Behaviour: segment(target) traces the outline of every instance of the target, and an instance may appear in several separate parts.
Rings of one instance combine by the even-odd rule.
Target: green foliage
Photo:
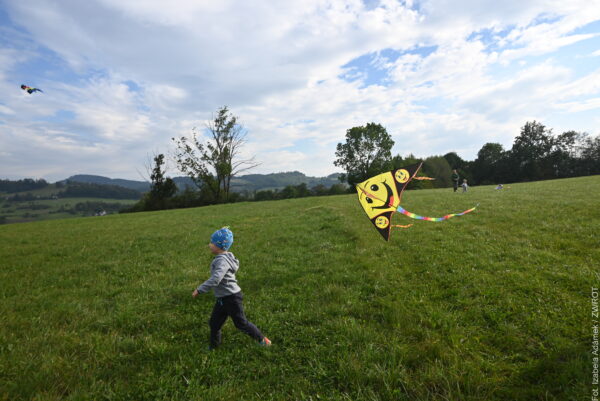
[[[335,154],[337,158],[333,164],[342,168],[347,172],[340,179],[346,181],[352,188],[358,183],[363,181],[371,176],[376,175],[390,169],[392,160],[391,152],[394,142],[384,127],[379,124],[373,123],[369,123],[365,126],[354,127],[347,130],[345,143],[338,143]]]
[[[501,179],[502,173],[498,170],[502,162],[507,156],[501,144],[497,143],[486,143],[479,151],[476,159],[473,163],[473,175],[476,182],[480,184],[493,184],[493,183],[505,181]]]
[[[452,186],[452,182],[451,177],[452,171],[449,164],[445,158],[441,156],[433,156],[425,159],[422,169],[424,175],[436,179],[433,181],[426,181],[422,184],[428,184],[435,188],[443,188]]]
[[[551,130],[547,130],[543,124],[534,121],[528,122],[522,127],[520,135],[516,137],[511,150],[510,158],[516,172],[523,180],[531,180],[549,178],[551,177],[546,160],[552,150],[553,142],[551,136]]]
[[[165,172],[163,171],[164,159],[164,154],[159,154],[154,157],[154,166],[151,175],[151,186],[150,190],[141,201],[139,205],[134,206],[132,210],[138,211],[149,210],[159,210],[168,209],[171,203],[172,203],[170,198],[174,196],[177,191],[177,187],[173,179],[165,176]]]
[[[113,185],[106,185],[75,182],[69,181],[67,188],[59,192],[57,196],[64,198],[74,198],[89,197],[113,199],[140,199],[142,195],[139,191]]]
[[[15,181],[0,179],[0,192],[11,193],[29,191],[46,187],[49,185],[44,179],[40,179],[36,180],[29,178]]]
[[[573,179],[515,184],[499,192],[485,185],[457,195],[449,189],[407,191],[402,200],[407,210],[435,216],[481,204],[473,214],[441,223],[417,222],[408,230],[395,229],[389,242],[382,241],[358,205],[355,195],[296,199],[275,202],[227,204],[201,208],[0,226],[0,273],[0,400],[336,400],[343,401],[453,400],[470,401],[541,400],[556,401],[580,399],[590,391],[591,343],[590,288],[600,286],[596,266],[600,254],[597,244],[598,208],[592,207],[600,190],[600,176]],[[244,292],[247,316],[274,342],[271,348],[263,349],[226,322],[222,349],[207,353],[208,319],[214,300],[210,294],[193,300],[190,292],[208,276],[211,257],[205,245],[214,229],[229,224],[237,237],[232,250],[242,263],[237,277]],[[407,219],[396,214],[394,221],[402,225]]]
[[[570,131],[554,136],[551,129],[547,129],[543,124],[533,121],[525,124],[516,138],[511,149],[505,151],[500,143],[487,143],[479,150],[477,158],[473,162],[463,161],[453,152],[446,154],[445,157],[452,167],[457,168],[461,177],[467,177],[472,184],[484,184],[517,182],[600,174],[600,136],[592,137],[585,133]]]
[[[308,176],[298,171],[293,171],[289,172],[284,172],[268,174],[250,174],[237,177],[232,179],[232,191],[241,192],[247,189],[249,192],[260,191],[271,189],[282,189],[288,185],[298,185],[304,183],[310,188],[320,185],[328,187],[339,182],[339,174],[332,174],[326,177],[314,177]]]
[[[251,169],[257,165],[253,158],[244,160],[240,158],[240,152],[245,140],[246,132],[238,122],[237,117],[231,114],[226,106],[218,110],[217,115],[212,122],[208,124],[207,129],[211,139],[204,141],[194,130],[192,141],[185,137],[171,138],[176,144],[175,156],[177,164],[180,170],[189,176],[199,188],[207,188],[212,194],[213,200],[218,203],[229,199],[231,179],[242,172]]]

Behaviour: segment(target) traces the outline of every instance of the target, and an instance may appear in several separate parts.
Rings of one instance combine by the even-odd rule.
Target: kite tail
[[[397,211],[409,217],[414,219],[421,220],[436,222],[440,222],[451,218],[457,216],[461,216],[471,212],[476,209],[478,205],[461,213],[449,214],[439,218],[431,217],[421,216],[407,211],[400,206],[397,207]]]

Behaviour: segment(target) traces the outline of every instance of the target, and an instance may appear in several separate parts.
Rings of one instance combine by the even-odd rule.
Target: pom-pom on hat
[[[222,249],[226,251],[230,248],[233,243],[233,234],[229,227],[224,227],[214,232],[211,236],[211,243]]]

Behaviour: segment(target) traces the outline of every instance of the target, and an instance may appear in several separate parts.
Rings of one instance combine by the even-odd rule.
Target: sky
[[[600,0],[493,0],[319,0],[253,1],[153,0],[127,1],[117,0],[0,0],[0,179],[43,178],[52,182],[77,174],[95,174],[113,178],[146,179],[153,154],[172,154],[175,147],[172,137],[191,136],[195,127],[200,136],[218,109],[226,105],[247,132],[242,158],[253,156],[261,164],[250,173],[270,173],[297,170],[315,177],[342,171],[333,164],[337,143],[344,142],[347,129],[373,122],[383,125],[396,143],[391,153],[421,157],[455,152],[464,159],[473,160],[485,142],[496,142],[509,149],[525,122],[537,120],[558,134],[570,130],[600,135]],[[20,89],[22,83],[45,91],[29,95]],[[169,175],[182,175],[170,161]]]

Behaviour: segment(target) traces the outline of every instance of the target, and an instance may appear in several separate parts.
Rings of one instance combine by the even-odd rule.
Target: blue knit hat
[[[222,249],[226,251],[230,248],[233,243],[233,234],[229,227],[224,227],[214,232],[211,236],[211,243]]]

